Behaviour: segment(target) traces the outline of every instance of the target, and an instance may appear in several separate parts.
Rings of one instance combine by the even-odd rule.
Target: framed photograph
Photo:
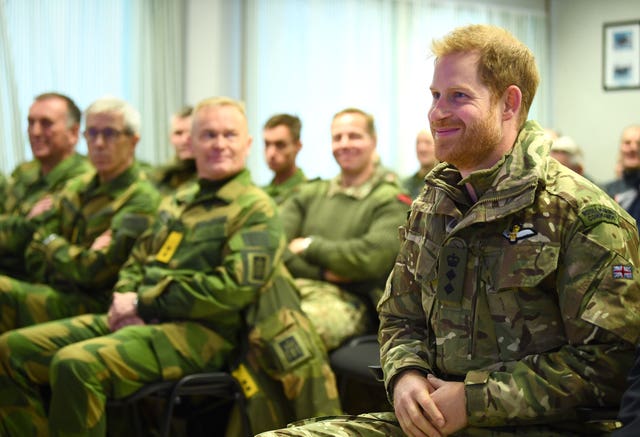
[[[611,23],[605,23],[603,29],[603,86],[605,90],[614,90],[640,88],[640,21],[634,21]]]

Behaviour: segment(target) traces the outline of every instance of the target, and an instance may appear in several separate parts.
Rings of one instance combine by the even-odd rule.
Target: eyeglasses
[[[93,142],[97,140],[100,135],[102,135],[103,141],[106,143],[113,143],[122,135],[130,135],[130,133],[125,131],[121,131],[116,129],[110,128],[105,128],[101,130],[96,128],[89,128],[84,131],[83,134],[85,138],[89,142]]]

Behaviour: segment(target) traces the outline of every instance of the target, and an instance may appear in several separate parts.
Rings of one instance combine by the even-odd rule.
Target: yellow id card
[[[160,262],[167,263],[169,262],[175,253],[183,237],[183,233],[175,231],[171,231],[167,238],[158,252],[156,256],[156,260]]]
[[[258,392],[258,388],[256,384],[248,370],[242,363],[236,370],[232,371],[232,375],[239,383],[243,390],[244,394],[247,399],[250,398]]]

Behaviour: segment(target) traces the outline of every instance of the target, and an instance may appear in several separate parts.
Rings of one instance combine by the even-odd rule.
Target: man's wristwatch
[[[302,252],[306,251],[313,240],[313,237],[307,237],[302,240]]]
[[[58,235],[54,233],[50,234],[42,240],[42,242],[45,246],[50,244]]]

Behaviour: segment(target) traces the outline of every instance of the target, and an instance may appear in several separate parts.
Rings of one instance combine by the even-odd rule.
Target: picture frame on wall
[[[610,23],[605,23],[603,27],[603,88],[606,90],[619,90],[640,88],[640,20],[635,21],[630,21]]]

